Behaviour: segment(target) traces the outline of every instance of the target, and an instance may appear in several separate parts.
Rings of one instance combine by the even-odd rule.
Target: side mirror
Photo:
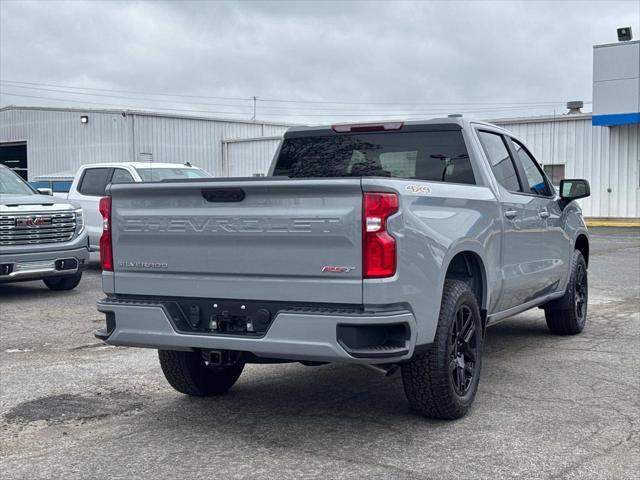
[[[53,194],[53,190],[50,188],[38,188],[37,190],[41,195],[45,195],[52,196]]]
[[[566,179],[560,181],[560,187],[561,207],[563,208],[574,200],[590,196],[590,186],[588,181],[583,179]]]

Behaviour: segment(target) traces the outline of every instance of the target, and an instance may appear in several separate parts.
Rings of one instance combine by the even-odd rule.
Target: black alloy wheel
[[[575,273],[575,284],[574,301],[575,315],[577,320],[582,323],[586,314],[587,292],[587,278],[584,264],[580,263],[577,266]]]
[[[478,332],[472,310],[468,305],[462,303],[457,310],[455,320],[452,324],[450,339],[450,368],[449,368],[452,384],[456,393],[461,396],[465,396],[473,383],[474,377],[476,373],[477,341]]]

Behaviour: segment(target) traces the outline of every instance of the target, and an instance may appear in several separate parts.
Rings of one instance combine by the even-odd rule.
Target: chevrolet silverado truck
[[[89,244],[84,222],[82,209],[70,202],[48,195],[42,195],[9,168],[0,165],[0,283],[33,280],[42,280],[50,290],[71,290],[78,285],[89,260]]]
[[[159,349],[160,365],[168,382],[181,393],[199,396],[222,394],[237,381],[245,364],[294,361],[309,365],[337,362],[360,364],[389,375],[399,368],[410,407],[423,415],[451,420],[465,414],[474,400],[480,376],[485,327],[534,307],[544,308],[548,329],[557,334],[577,334],[584,329],[587,312],[587,267],[589,259],[589,236],[576,199],[590,195],[587,180],[563,180],[557,193],[526,145],[509,132],[494,125],[458,118],[413,122],[395,122],[290,128],[285,135],[266,178],[199,179],[150,184],[111,185],[100,204],[104,222],[101,245],[105,297],[97,306],[106,316],[106,326],[95,334],[109,344]]]

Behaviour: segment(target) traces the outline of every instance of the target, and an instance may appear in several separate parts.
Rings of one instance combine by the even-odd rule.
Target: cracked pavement
[[[95,264],[74,292],[49,292],[40,281],[0,286],[0,478],[142,478],[187,477],[299,479],[304,478],[488,478],[594,478],[637,479],[640,463],[640,229],[592,229],[589,314],[585,332],[575,337],[554,336],[547,331],[542,310],[533,309],[488,329],[479,392],[473,409],[465,418],[454,422],[430,421],[412,414],[407,405],[398,373],[388,379],[357,366],[331,365],[310,368],[299,364],[248,365],[236,386],[226,396],[209,399],[187,398],[172,390],[162,376],[155,351],[104,346],[92,336],[104,319],[95,309],[95,301],[101,297],[99,270]]]

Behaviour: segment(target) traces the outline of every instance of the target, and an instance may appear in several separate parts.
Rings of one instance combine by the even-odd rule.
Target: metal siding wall
[[[110,112],[21,109],[17,108],[0,111],[0,142],[27,141],[29,179],[39,175],[75,170],[85,163],[135,161],[140,159],[140,153],[151,153],[155,162],[190,162],[217,176],[222,176],[222,140],[227,139],[282,135],[287,130],[287,126],[258,123],[248,123],[135,114],[124,116],[118,112]],[[272,154],[270,150],[259,150],[255,155],[267,155],[269,162]],[[80,116],[85,114],[89,116],[88,124],[80,124]]]
[[[30,179],[37,175],[67,171],[75,171],[81,164],[109,161],[129,161],[129,152],[130,134],[129,119],[116,114],[88,112],[89,122],[83,125],[80,121],[81,112],[38,110],[5,110],[0,113],[0,143],[16,141],[26,141],[29,175]]]
[[[629,161],[612,162],[612,167],[609,179],[612,190],[609,210],[620,213],[612,216],[627,217],[635,217],[640,216],[640,181],[639,177],[640,149],[640,124],[629,124],[610,128],[610,158],[626,159]]]
[[[256,173],[266,174],[275,153],[281,140],[264,140],[256,139],[252,141],[234,142],[227,143],[227,154],[226,158],[228,167],[226,174],[231,177],[235,177],[252,176]]]
[[[579,201],[583,209],[584,215],[590,217],[640,217],[640,125],[627,125],[608,128],[591,126],[591,117],[584,117],[568,120],[563,115],[562,120],[544,119],[537,121],[499,121],[495,123],[511,131],[529,147],[538,161],[543,164],[565,164],[565,178],[587,178],[591,184],[591,197]]]
[[[202,168],[215,176],[222,176],[222,141],[228,139],[258,137],[263,135],[263,130],[265,136],[282,135],[287,127],[281,126],[231,122],[135,115],[135,142],[136,156],[140,153],[152,153],[154,162],[173,162],[182,163],[188,160],[192,164]],[[259,150],[256,155],[265,154],[265,150]]]

